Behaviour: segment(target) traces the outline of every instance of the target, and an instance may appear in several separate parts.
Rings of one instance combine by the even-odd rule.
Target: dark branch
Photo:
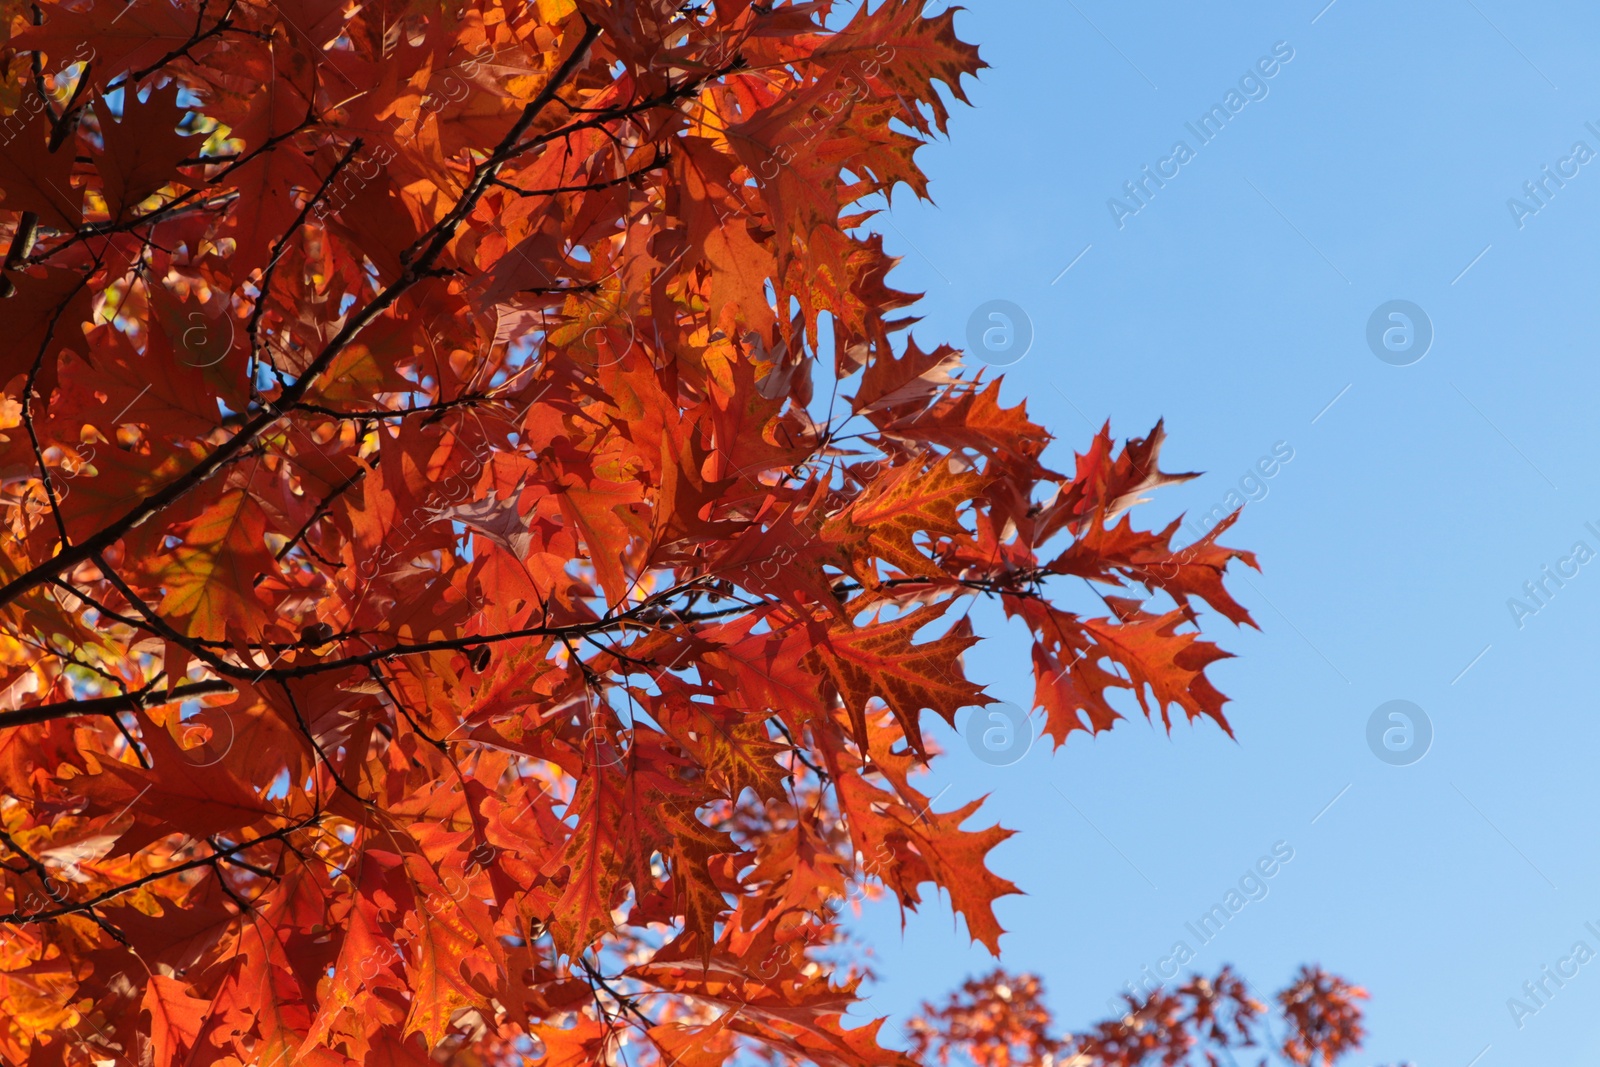
[[[0,915],[0,924],[19,925],[52,920],[67,915],[87,912],[93,916],[94,908],[123,894],[176,874],[203,867],[210,867],[215,871],[217,862],[271,840],[281,840],[293,833],[319,823],[322,818],[320,812],[299,823],[263,834],[249,841],[232,846],[210,855],[175,865],[102,892],[92,898],[34,914],[15,912]],[[120,940],[120,934],[113,934]]]
[[[218,679],[197,682],[176,686],[169,692],[152,685],[127,694],[45,704],[27,708],[0,712],[0,729],[35,724],[62,718],[90,716],[114,716],[121,711],[155,707],[210,695],[235,691],[230,682]]]

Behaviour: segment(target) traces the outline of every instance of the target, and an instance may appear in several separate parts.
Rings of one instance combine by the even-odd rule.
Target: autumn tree
[[[1221,584],[1236,549],[1135,527],[1126,510],[1172,476],[1157,467],[1163,428],[1119,446],[1102,430],[1065,473],[1043,465],[1047,433],[947,345],[923,351],[872,220],[892,193],[927,194],[913,157],[982,64],[945,13],[924,18],[919,0],[835,12],[830,3],[427,0],[6,0],[0,123],[0,471],[0,687],[0,1058],[15,1064],[550,1064],[720,1064],[740,1052],[854,1067],[910,1062],[843,1018],[864,975],[840,927],[839,902],[876,888],[909,909],[942,891],[975,940],[998,952],[995,900],[1016,890],[984,862],[1007,830],[966,828],[979,803],[935,813],[912,779],[931,754],[919,722],[991,700],[962,667],[971,598],[992,597],[1033,633],[1034,701],[1054,742],[1113,725],[1116,700],[1229,728],[1206,668],[1226,654],[1197,636],[1194,597],[1238,624],[1250,619]]]
[[[913,1055],[925,1063],[951,1064],[952,1054],[979,1067],[1215,1067],[1219,1064],[1295,1067],[1330,1067],[1358,1049],[1365,1034],[1361,1004],[1368,993],[1317,967],[1303,967],[1291,983],[1272,997],[1272,1007],[1257,997],[1249,983],[1226,966],[1213,976],[1194,975],[1171,989],[1161,987],[1139,996],[1124,993],[1125,1010],[1076,1034],[1058,1034],[1052,1012],[1043,1001],[1043,986],[1036,976],[1010,974],[1000,969],[966,983],[938,1006],[926,1002],[909,1024]]]

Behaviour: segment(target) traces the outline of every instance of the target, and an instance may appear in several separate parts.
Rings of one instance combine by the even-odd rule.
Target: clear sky
[[[1600,563],[1596,331],[1600,314],[1600,11],[1591,4],[1461,0],[1124,4],[1105,0],[973,0],[956,24],[990,64],[944,141],[919,153],[937,206],[900,198],[876,226],[903,261],[891,280],[926,294],[918,340],[961,342],[974,309],[1004,299],[1026,312],[1034,343],[1007,375],[1007,394],[1058,435],[1048,457],[1061,470],[1107,416],[1120,439],[1168,422],[1167,469],[1208,472],[1139,509],[1143,526],[1210,509],[1242,482],[1255,498],[1227,541],[1258,551],[1265,571],[1238,575],[1233,587],[1263,627],[1260,634],[1209,616],[1206,629],[1239,657],[1214,669],[1239,741],[1206,724],[1165,733],[1139,719],[1051,754],[1046,740],[1013,767],[986,766],[942,725],[936,731],[950,755],[922,786],[943,810],[987,791],[989,817],[1021,831],[991,863],[1029,893],[1001,903],[1006,966],[1039,972],[1066,1027],[1104,1017],[1106,999],[1185,940],[1204,971],[1231,961],[1265,993],[1281,986],[1301,961],[1317,961],[1371,990],[1366,1062],[1485,1067],[1598,1061],[1600,956],[1579,967],[1575,944],[1600,952],[1600,873],[1600,729],[1596,693]],[[940,901],[900,926],[893,906],[869,906],[860,927],[880,952],[870,1011],[896,1020],[990,965]],[[968,671],[1000,699],[1028,703],[1026,638],[983,605],[973,616],[991,640],[969,657]],[[1425,757],[1406,766],[1380,760],[1368,743],[1368,720],[1393,699],[1422,708],[1434,735]],[[1187,931],[1280,841],[1294,853],[1208,945]],[[1431,346],[1414,363],[1424,324],[1381,314],[1374,352],[1367,325],[1381,305],[1408,300],[1431,321]],[[1523,991],[1547,966],[1579,970],[1540,1005]],[[1228,121],[1206,143],[1191,128],[1217,104]],[[1293,450],[1268,479],[1250,474],[1276,448]],[[1123,186],[1146,179],[1141,206]]]

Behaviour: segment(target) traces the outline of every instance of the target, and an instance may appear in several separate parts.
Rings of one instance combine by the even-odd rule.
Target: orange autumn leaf
[[[175,1062],[180,1063],[186,1050],[192,1049],[204,1025],[210,1002],[189,997],[184,982],[154,974],[146,987],[143,1005],[150,1015],[150,1039],[156,1067],[171,1067]]]

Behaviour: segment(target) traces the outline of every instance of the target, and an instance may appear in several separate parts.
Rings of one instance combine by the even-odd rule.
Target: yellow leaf
[[[224,639],[229,622],[253,632],[269,622],[266,612],[252,593],[260,573],[276,573],[276,563],[263,543],[268,521],[261,507],[242,489],[228,492],[189,525],[185,540],[155,570],[155,576],[167,589],[158,609],[163,616],[180,621],[186,635],[211,640]]]

